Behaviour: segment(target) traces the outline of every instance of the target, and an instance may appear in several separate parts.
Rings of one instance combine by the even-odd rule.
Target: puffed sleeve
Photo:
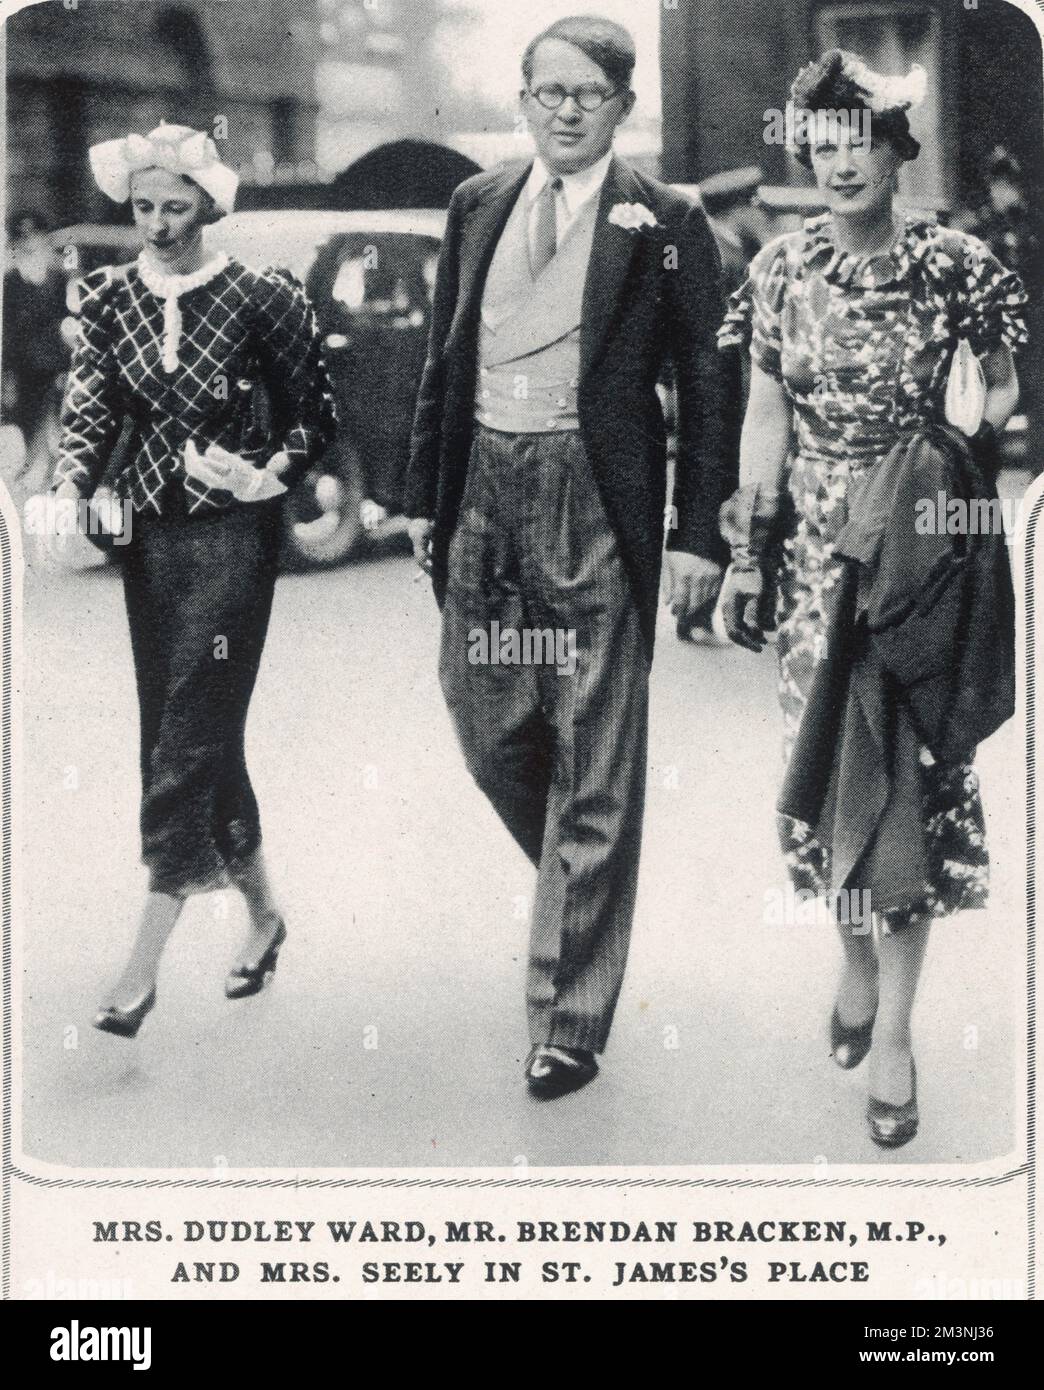
[[[276,447],[290,457],[290,466],[280,477],[291,488],[322,455],[333,439],[336,428],[336,414],[331,386],[321,347],[321,340],[313,308],[301,283],[286,272],[268,269],[259,274],[255,294],[255,325],[259,358],[273,405],[273,417],[279,432]]]
[[[53,486],[71,481],[84,497],[92,494],[105,468],[119,433],[121,420],[117,390],[117,369],[114,344],[115,322],[111,268],[104,268],[82,279],[77,286],[78,310],[78,331],[62,408],[60,439]]]
[[[749,348],[752,360],[760,368],[777,379],[782,379],[781,362],[782,340],[781,320],[786,287],[786,270],[787,262],[785,238],[779,238],[764,247],[751,262],[746,279],[730,297],[727,312],[718,334],[719,351],[734,347]]]
[[[959,294],[958,336],[967,338],[978,356],[989,355],[1005,345],[1014,352],[1025,345],[1028,337],[1025,322],[1027,296],[1020,276],[1006,269],[981,240],[968,234],[961,234],[959,249],[961,260],[957,275]]]

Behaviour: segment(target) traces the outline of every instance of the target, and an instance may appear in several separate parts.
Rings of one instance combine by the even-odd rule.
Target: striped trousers
[[[508,434],[477,427],[458,524],[450,545],[440,658],[440,680],[470,772],[538,872],[531,919],[526,999],[531,1041],[600,1051],[605,1047],[626,964],[639,864],[646,773],[648,661],[633,595],[579,433]]]

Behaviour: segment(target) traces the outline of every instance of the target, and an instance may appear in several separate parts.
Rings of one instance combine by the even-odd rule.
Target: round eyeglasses
[[[596,84],[586,84],[574,89],[568,89],[558,84],[544,84],[534,89],[528,89],[530,93],[543,108],[550,110],[558,110],[569,97],[573,98],[581,110],[588,113],[598,110],[601,106],[619,94],[619,88],[608,92]]]

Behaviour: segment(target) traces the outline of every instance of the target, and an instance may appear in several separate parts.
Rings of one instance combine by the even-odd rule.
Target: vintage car
[[[284,558],[289,568],[336,564],[366,548],[391,543],[404,536],[403,487],[415,401],[426,350],[430,301],[445,214],[437,210],[381,211],[251,211],[234,214],[209,229],[209,242],[250,266],[268,265],[286,269],[304,282],[316,311],[337,404],[339,427],[335,444],[289,499]]]

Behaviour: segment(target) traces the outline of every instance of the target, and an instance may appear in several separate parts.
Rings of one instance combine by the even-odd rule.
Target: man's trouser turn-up
[[[531,923],[527,997],[531,1041],[599,1051],[605,1046],[625,968],[637,880],[646,775],[648,662],[638,611],[579,433],[509,434],[478,427],[458,524],[451,542],[440,661],[441,682],[471,774],[539,872]]]

